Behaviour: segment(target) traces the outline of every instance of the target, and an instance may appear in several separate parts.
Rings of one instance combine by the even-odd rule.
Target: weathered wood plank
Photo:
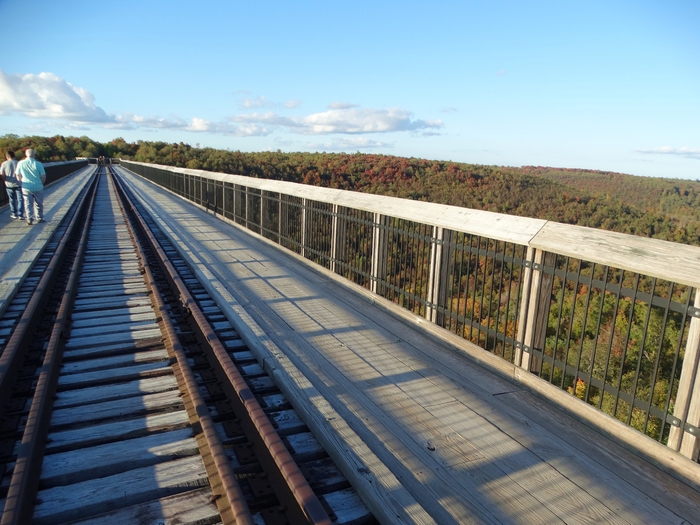
[[[133,280],[123,281],[119,283],[114,282],[103,284],[91,282],[87,285],[80,286],[76,293],[76,297],[83,299],[87,297],[100,297],[139,294],[147,294],[147,289],[142,279],[138,280]]]
[[[137,308],[123,308],[110,311],[99,311],[87,312],[72,316],[72,329],[81,328],[88,326],[99,326],[112,324],[116,321],[121,322],[125,320],[130,321],[142,321],[155,319],[156,315],[151,308],[145,306]]]
[[[141,364],[114,369],[102,370],[91,372],[79,373],[61,376],[58,383],[59,390],[71,388],[83,388],[92,384],[99,383],[134,380],[140,378],[144,375],[166,375],[172,373],[170,366],[162,361],[157,362]]]
[[[101,514],[97,516],[73,522],[73,525],[95,525],[158,524],[207,525],[221,522],[216,505],[212,500],[212,494],[210,488],[203,488],[159,499],[155,501],[116,510]]]
[[[167,375],[157,377],[149,378],[123,383],[63,391],[59,392],[54,403],[54,409],[64,408],[72,406],[81,405],[87,402],[98,402],[174,390],[178,388],[177,381],[174,375]]]
[[[578,226],[549,222],[532,238],[531,246],[547,251],[636,272],[695,287],[700,287],[700,248],[683,244]]]
[[[81,312],[85,311],[106,310],[110,310],[122,307],[133,307],[151,305],[150,297],[145,296],[122,296],[118,297],[107,299],[103,298],[94,298],[78,300],[76,299],[74,306],[74,311]]]
[[[71,374],[102,370],[113,368],[145,363],[161,362],[169,360],[167,350],[163,349],[146,351],[101,358],[89,359],[78,361],[70,361],[64,364],[61,370],[61,374]]]
[[[158,337],[162,337],[159,328],[148,328],[141,330],[137,330],[126,333],[112,334],[100,336],[95,335],[80,337],[72,337],[66,345],[66,350],[70,350],[88,347],[92,347],[101,345],[131,342],[134,343],[146,339]]]
[[[140,438],[62,453],[46,455],[42,465],[41,478],[41,487],[45,489],[53,486],[74,484],[92,478],[108,476],[181,457],[198,454],[196,439],[192,435],[192,430],[188,428],[150,435]]]
[[[149,339],[139,340],[138,342],[126,341],[114,344],[108,344],[91,347],[91,346],[64,351],[64,362],[71,361],[95,358],[112,356],[140,351],[155,350],[163,347],[162,335]]]
[[[96,403],[92,402],[86,405],[61,409],[55,409],[51,418],[51,426],[53,430],[69,425],[129,416],[135,417],[140,415],[158,410],[174,409],[182,406],[183,402],[179,392],[175,390],[165,392]]]
[[[47,448],[47,453],[60,450],[69,450],[111,442],[143,436],[160,431],[172,430],[189,426],[189,420],[185,411],[178,411],[162,414],[157,414],[131,420],[101,424],[83,428],[60,431],[50,433]]]
[[[337,517],[337,521],[333,522],[339,525],[353,523],[360,520],[369,515],[369,510],[359,497],[355,491],[351,490],[346,490],[342,491],[336,491],[322,496]]]
[[[34,511],[33,522],[38,525],[76,520],[100,513],[146,502],[155,499],[190,490],[194,487],[201,487],[209,485],[206,470],[199,455],[136,469],[123,473],[65,486],[61,486],[39,491],[37,498],[39,502]]]

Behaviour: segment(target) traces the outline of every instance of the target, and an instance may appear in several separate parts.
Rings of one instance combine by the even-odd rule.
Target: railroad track
[[[0,322],[0,468],[1,524],[42,523],[126,523],[347,524],[356,525],[377,523],[349,484],[271,380],[182,259],[125,191],[109,168],[101,168],[68,214]]]

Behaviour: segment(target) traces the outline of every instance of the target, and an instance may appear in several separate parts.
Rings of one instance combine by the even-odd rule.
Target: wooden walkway
[[[381,523],[437,523],[442,525],[474,523],[539,523],[700,524],[700,464],[697,477],[684,481],[659,469],[570,416],[555,405],[518,386],[494,370],[478,365],[457,349],[400,319],[316,270],[185,201],[133,176],[128,185],[152,203],[148,206],[199,273],[208,288],[228,310],[228,316],[304,416],[307,423],[333,455]],[[9,212],[0,213],[0,234],[5,235],[5,217]],[[688,460],[679,456],[678,461],[688,468]]]
[[[346,468],[361,492],[373,501],[372,510],[389,523],[428,523],[451,524],[478,523],[700,523],[700,494],[697,490],[697,477],[686,484],[647,463],[539,397],[470,360],[450,346],[399,319],[321,273],[181,199],[134,177],[129,184],[153,203],[151,208],[222,302],[227,303],[232,320],[254,321],[248,337],[258,337],[258,353],[300,403],[312,404],[306,416],[329,444],[341,442]]]

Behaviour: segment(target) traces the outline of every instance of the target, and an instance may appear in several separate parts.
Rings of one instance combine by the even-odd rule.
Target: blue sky
[[[381,1],[171,1],[127,0],[117,2],[0,0],[0,134],[85,135],[103,142],[120,136],[129,141],[158,140],[246,151],[356,151],[506,166],[534,165],[609,170],[638,175],[700,179],[700,1],[628,1]]]

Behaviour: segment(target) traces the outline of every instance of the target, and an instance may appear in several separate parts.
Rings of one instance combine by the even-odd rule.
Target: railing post
[[[371,286],[371,291],[380,295],[384,292],[384,285],[380,286],[380,281],[385,281],[386,276],[388,249],[388,217],[379,213],[374,212],[373,236],[372,249]]]
[[[553,275],[544,272],[543,265],[554,265],[555,254],[546,254],[541,250],[528,247],[526,259],[530,262],[523,273],[523,285],[517,339],[519,343],[516,349],[515,364],[531,372],[540,373],[542,364],[540,358],[534,355],[534,349],[543,350],[546,337],[547,319],[548,310],[547,303],[550,298]]]
[[[425,318],[433,323],[444,326],[445,322],[445,317],[444,312],[440,312],[439,307],[446,308],[447,304],[447,283],[450,259],[450,254],[449,247],[454,234],[451,230],[446,230],[441,227],[433,226],[430,260],[430,266],[428,280],[428,286],[427,303],[425,313]]]
[[[331,256],[330,271],[334,273],[338,273],[338,267],[337,262],[344,261],[345,255],[347,224],[345,217],[339,217],[340,207],[336,204],[334,204],[332,210],[333,215],[332,218]]]
[[[425,311],[425,318],[433,323],[437,321],[437,310],[435,307],[437,303],[440,286],[440,280],[439,276],[442,256],[442,244],[444,231],[443,227],[433,226],[432,231],[430,262],[428,280],[427,305]]]
[[[302,212],[301,221],[302,225],[301,238],[301,246],[300,255],[305,258],[305,253],[307,234],[307,199],[303,197],[302,202]]]
[[[233,199],[231,200],[233,207],[231,211],[231,217],[233,218],[233,222],[236,222],[236,214],[238,211],[239,206],[238,203],[239,196],[238,185],[234,183],[233,188]]]
[[[267,199],[265,198],[264,191],[260,189],[260,234],[264,237],[269,238],[265,234],[265,230],[264,221],[267,216]]]
[[[669,447],[696,461],[700,450],[700,436],[697,430],[700,424],[700,318],[693,316],[691,320],[674,410],[674,417],[680,420],[680,424],[687,423],[686,428],[671,426],[668,442]],[[700,289],[696,289],[694,304],[695,309],[700,308]]]
[[[278,244],[283,245],[282,239],[286,238],[287,233],[286,228],[288,221],[287,215],[288,205],[282,201],[286,199],[285,194],[279,193],[278,208]]]

